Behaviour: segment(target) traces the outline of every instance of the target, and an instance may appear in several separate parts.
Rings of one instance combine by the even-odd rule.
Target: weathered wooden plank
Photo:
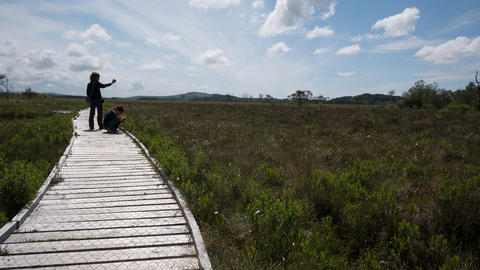
[[[89,230],[99,228],[117,228],[140,227],[166,226],[171,225],[184,225],[186,221],[184,217],[166,217],[162,218],[141,218],[117,220],[88,221],[64,223],[63,222],[53,223],[45,223],[26,221],[17,231],[17,233],[34,232],[60,231]]]
[[[46,241],[78,239],[89,239],[110,238],[114,238],[138,236],[169,235],[167,234],[184,234],[189,232],[188,228],[184,225],[173,225],[171,226],[143,227],[117,228],[112,228],[104,229],[104,228],[93,230],[63,231],[41,232],[20,233],[16,233],[10,236],[3,244],[41,241]]]
[[[196,251],[192,245],[180,246],[163,246],[143,248],[116,249],[110,250],[105,250],[78,252],[57,253],[35,254],[24,255],[4,256],[0,257],[0,269],[13,269],[21,267],[25,268],[27,267],[34,268],[40,266],[46,266],[53,267],[69,265],[79,265],[91,263],[93,264],[106,263],[122,262],[157,259],[164,259],[187,257],[196,256]]]

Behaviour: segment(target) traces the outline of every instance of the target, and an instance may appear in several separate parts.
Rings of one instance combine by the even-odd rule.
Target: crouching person
[[[121,122],[122,123],[125,119],[125,117],[121,116],[120,116],[124,111],[123,106],[119,105],[113,108],[107,112],[104,116],[103,124],[106,129],[107,129],[107,133],[117,133],[117,130]]]

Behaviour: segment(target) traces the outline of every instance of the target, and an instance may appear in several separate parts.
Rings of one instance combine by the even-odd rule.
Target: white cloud
[[[97,39],[102,40],[109,41],[113,38],[107,33],[107,31],[98,24],[94,24],[88,29],[83,32],[79,33],[76,32],[78,31],[72,30],[68,31],[64,34],[64,38],[72,40],[77,39]]]
[[[474,57],[480,56],[480,37],[471,40],[466,37],[459,37],[454,40],[451,40],[445,43],[438,46],[425,46],[421,49],[414,55],[417,57],[422,57],[426,61],[432,61],[436,64],[445,64],[456,63],[459,58]]]
[[[137,68],[140,70],[164,70],[165,68],[161,60],[157,60],[157,61],[147,64],[143,64],[139,67]]]
[[[252,7],[255,8],[263,8],[261,9],[265,8],[264,5],[264,1],[262,0],[256,0],[252,3]]]
[[[328,52],[332,51],[331,50],[330,47],[325,47],[327,48],[320,48],[315,51],[314,54],[322,54]]]
[[[324,20],[328,20],[327,19],[335,14],[335,7],[338,2],[335,0],[331,2],[328,8],[329,8],[329,11],[327,12],[325,12],[321,14],[321,18]]]
[[[336,4],[336,1],[329,2],[328,0],[278,0],[274,11],[268,15],[266,21],[258,30],[258,35],[263,36],[272,36],[293,31],[299,29],[304,22],[314,13],[314,7],[329,8],[330,10],[327,15],[322,15],[322,17],[327,18],[332,15],[331,12]]]
[[[39,69],[49,69],[54,67],[57,65],[56,56],[56,52],[53,50],[51,50],[46,49],[41,52],[34,50],[29,51],[27,52],[28,64],[30,66]]]
[[[406,8],[402,13],[379,20],[372,26],[372,30],[377,30],[383,28],[385,32],[382,34],[386,37],[395,37],[404,36],[415,30],[415,24],[419,18],[419,10],[414,7],[412,8]]]
[[[177,42],[175,41],[180,41],[182,37],[181,36],[177,36],[171,33],[167,33],[165,36],[165,41],[172,41]]]
[[[362,39],[362,35],[360,35],[350,38],[351,41],[356,42],[361,42],[363,38]]]
[[[72,60],[69,64],[69,69],[73,71],[77,71],[91,70],[95,70],[102,69],[102,65],[100,63],[100,59],[96,57],[90,55],[86,55],[86,56],[80,58],[76,58]]]
[[[200,65],[211,66],[231,66],[232,64],[224,55],[222,50],[218,49],[214,50],[209,50],[203,53],[203,54],[199,53],[192,61],[193,62]]]
[[[88,53],[87,49],[83,46],[76,43],[71,43],[73,44],[70,44],[67,50],[67,55],[73,56],[76,57],[81,57],[87,55]]]
[[[256,12],[255,12],[251,15],[250,16],[250,23],[255,23],[264,22],[266,19],[266,14],[264,13],[260,14],[260,15]]]
[[[327,36],[334,35],[334,31],[331,28],[331,26],[327,26],[322,28],[320,28],[317,26],[315,26],[315,29],[307,33],[306,38],[307,39],[312,39],[318,37],[322,37]]]
[[[241,0],[190,0],[189,4],[194,7],[205,10],[207,10],[210,8],[217,9],[221,9],[226,8],[230,6],[236,6],[240,4]]]
[[[121,47],[131,47],[131,43],[129,42],[118,42],[117,41],[116,46]]]
[[[337,75],[347,77],[357,74],[357,72],[351,71],[349,72],[338,72]]]
[[[345,47],[344,47],[340,49],[336,52],[336,55],[355,55],[362,51],[362,50],[359,44],[356,44],[351,46]]]
[[[282,56],[287,52],[291,50],[284,42],[281,42],[274,44],[272,47],[267,50],[267,55],[271,57],[278,56],[278,55]]]
[[[146,39],[145,44],[150,45],[157,46],[155,47],[160,47],[160,42],[155,38],[147,38],[147,41]]]
[[[7,39],[7,40],[1,43],[0,44],[0,56],[14,56],[17,54],[18,48],[17,43],[13,40]]]

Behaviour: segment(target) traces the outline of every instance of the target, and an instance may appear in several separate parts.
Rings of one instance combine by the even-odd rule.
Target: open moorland
[[[217,269],[480,269],[479,253],[480,237],[480,140],[479,113],[432,110],[409,110],[344,107],[216,103],[150,102],[129,102],[124,104],[127,121],[124,126],[140,139],[183,193],[201,227],[213,265]]]
[[[214,269],[480,269],[480,175],[480,141],[479,112],[469,111],[376,109],[372,107],[311,105],[169,102],[116,100],[105,103],[105,109],[122,102],[127,120],[122,126],[132,133],[141,141],[184,195],[201,229]],[[60,156],[68,143],[72,130],[70,121],[76,108],[87,107],[79,101],[56,100],[37,103],[33,101],[2,104],[2,111],[10,110],[10,104],[17,104],[16,114],[1,114],[1,208],[8,218],[14,210],[3,200],[12,175],[23,170],[26,176],[13,182],[17,184],[27,180],[41,183]],[[68,107],[72,114],[54,114],[61,107]]]

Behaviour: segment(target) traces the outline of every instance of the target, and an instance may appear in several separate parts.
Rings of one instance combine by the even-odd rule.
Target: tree
[[[23,95],[27,96],[28,100],[32,99],[33,98],[37,95],[37,93],[33,91],[29,86],[22,94],[25,94]]]
[[[396,91],[392,90],[388,92],[388,94],[390,97],[390,103],[392,103],[392,97],[394,96],[395,92]]]
[[[9,83],[9,80],[7,76],[3,74],[0,74],[0,92],[5,95],[7,100],[9,100],[10,94],[14,88],[14,86]]]
[[[357,108],[359,109],[360,99],[361,99],[361,95],[357,95],[359,96],[355,96],[355,99],[357,104]]]
[[[407,107],[414,108],[420,108],[425,107],[428,105],[433,105],[435,108],[440,109],[444,107],[453,101],[454,94],[450,90],[440,89],[438,88],[438,84],[436,83],[426,85],[424,81],[420,80],[415,83],[415,86],[411,87],[408,91],[402,94],[403,101],[402,99],[403,104]]]
[[[296,92],[288,96],[288,99],[295,103],[299,106],[301,106],[307,103],[309,99],[313,96],[312,92],[310,90],[306,90],[302,91],[303,90],[297,90]]]

